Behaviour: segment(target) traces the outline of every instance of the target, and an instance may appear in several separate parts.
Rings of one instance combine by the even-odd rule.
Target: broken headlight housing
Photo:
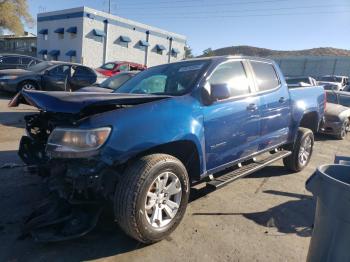
[[[101,147],[107,140],[109,136],[111,131],[111,127],[101,127],[103,128],[89,129],[61,128],[55,128],[49,136],[47,144],[46,151],[50,152],[63,153],[74,153],[94,151]]]

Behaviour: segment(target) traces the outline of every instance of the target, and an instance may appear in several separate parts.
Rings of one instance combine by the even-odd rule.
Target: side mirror
[[[49,75],[49,70],[45,70],[44,73],[44,75]]]
[[[211,84],[210,87],[210,96],[212,100],[212,101],[216,101],[226,99],[230,97],[231,96],[230,89],[227,84]]]

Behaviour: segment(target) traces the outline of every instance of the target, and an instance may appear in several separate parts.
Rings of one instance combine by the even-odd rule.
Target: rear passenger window
[[[273,89],[279,86],[280,83],[278,77],[274,68],[272,64],[261,62],[252,61],[251,64],[255,74],[257,81],[259,91],[265,91]]]
[[[19,64],[19,57],[6,57],[2,58],[3,63],[6,64]]]
[[[230,88],[231,92],[231,97],[236,96],[244,95],[250,93],[249,83],[247,78],[246,73],[242,64],[240,61],[234,61],[219,65],[215,70],[208,81],[211,85],[222,84],[226,84]]]

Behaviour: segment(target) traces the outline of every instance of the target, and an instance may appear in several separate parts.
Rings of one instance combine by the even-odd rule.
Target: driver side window
[[[69,73],[70,67],[71,66],[65,65],[62,65],[58,66],[50,70],[49,73],[51,75],[67,75]]]
[[[227,85],[230,90],[231,97],[249,94],[250,90],[249,83],[245,70],[241,61],[231,61],[233,62],[224,63],[218,66],[215,70],[211,76],[208,81],[212,85]]]

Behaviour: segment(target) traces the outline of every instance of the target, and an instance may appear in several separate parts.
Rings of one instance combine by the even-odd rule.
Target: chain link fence
[[[310,76],[317,77],[325,75],[341,75],[350,76],[350,57],[287,57],[283,58],[279,57],[278,58],[270,57],[278,63],[284,75],[289,76]]]

